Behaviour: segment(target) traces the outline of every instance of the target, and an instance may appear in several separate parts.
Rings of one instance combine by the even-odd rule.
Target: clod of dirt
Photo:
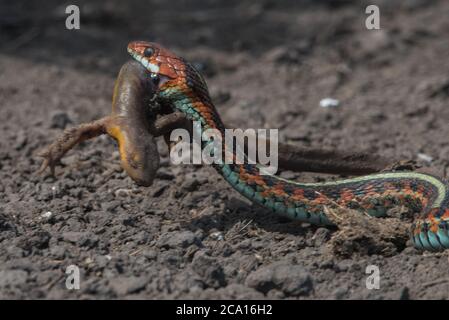
[[[193,232],[189,231],[180,231],[182,232],[174,231],[176,232],[171,232],[163,234],[159,239],[156,246],[163,248],[186,248],[193,244],[200,244],[200,241]]]
[[[65,128],[68,124],[72,124],[73,122],[70,117],[68,113],[63,111],[56,111],[58,112],[54,112],[51,116],[50,124],[49,128],[65,129]]]
[[[76,244],[80,246],[85,246],[91,248],[95,247],[98,242],[98,238],[93,234],[89,232],[85,232],[67,231],[69,232],[64,232],[62,235],[63,240],[72,243]]]
[[[292,263],[287,261],[279,261],[260,268],[249,275],[246,280],[246,285],[255,289],[265,294],[271,290],[275,289],[280,290],[287,296],[306,296],[310,294],[313,289],[313,280],[310,274],[304,267],[297,265],[292,265]]]
[[[217,288],[224,286],[226,284],[225,275],[222,267],[218,261],[214,258],[209,256],[204,252],[201,251],[196,253],[192,262],[192,267],[195,272],[200,275],[203,281],[206,285],[210,287]]]
[[[409,224],[396,218],[384,218],[386,219],[372,217],[354,210],[325,208],[326,213],[330,220],[338,226],[339,231],[335,233],[330,241],[329,245],[333,253],[340,256],[347,257],[353,256],[354,254],[365,255],[379,254],[385,256],[392,256],[399,253],[406,247],[406,243],[409,237]]]
[[[32,231],[24,237],[20,237],[17,243],[19,247],[28,253],[30,253],[34,251],[32,250],[38,249],[40,250],[48,248],[51,236],[48,232],[39,230],[37,231]]]

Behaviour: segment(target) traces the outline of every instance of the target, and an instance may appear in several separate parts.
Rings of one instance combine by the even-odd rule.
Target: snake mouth
[[[141,55],[133,49],[133,47],[128,46],[127,50],[128,52],[132,57],[133,58],[139,62],[149,71],[156,74],[159,73],[159,66],[150,62],[149,60]]]
[[[159,72],[161,68],[157,65],[149,61],[148,58],[144,57],[137,52],[133,47],[128,46],[127,50],[131,57],[140,63],[150,72],[150,76],[154,79],[156,85],[161,86],[165,83],[171,79],[167,76],[163,75]]]

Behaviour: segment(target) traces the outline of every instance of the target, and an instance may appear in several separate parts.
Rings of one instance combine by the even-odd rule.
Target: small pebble
[[[224,237],[222,233],[217,231],[218,232],[214,232],[209,235],[215,240],[221,241],[224,240]]]
[[[50,211],[48,211],[42,214],[41,215],[42,218],[44,218],[48,219],[52,217],[53,213]]]
[[[117,189],[114,193],[116,197],[127,197],[131,195],[133,191],[132,189],[126,189],[120,188],[122,189]]]
[[[325,108],[338,107],[340,103],[340,101],[336,99],[330,98],[325,98],[319,101],[321,102],[319,103],[320,107]]]
[[[426,154],[422,153],[418,153],[417,155],[418,159],[428,163],[431,163],[433,160],[434,159],[430,156]]]

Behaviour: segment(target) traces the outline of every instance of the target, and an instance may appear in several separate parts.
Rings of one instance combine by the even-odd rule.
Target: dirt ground
[[[416,160],[443,177],[449,165],[449,59],[449,2],[425,0],[340,1],[211,1],[206,5],[199,1],[173,3],[159,0],[146,2],[132,1],[77,1],[81,9],[81,30],[65,30],[65,3],[60,1],[19,1],[0,5],[0,298],[58,298],[215,299],[449,299],[449,263],[447,253],[422,253],[412,248],[410,242],[392,240],[387,251],[361,239],[335,242],[337,231],[286,220],[250,203],[237,193],[210,167],[170,165],[162,141],[159,147],[164,157],[154,185],[146,188],[138,186],[121,171],[116,145],[111,138],[104,137],[82,144],[63,158],[64,167],[57,168],[57,178],[35,174],[41,162],[36,153],[51,142],[65,127],[98,118],[109,113],[114,79],[122,64],[127,60],[126,43],[136,39],[160,42],[194,62],[205,75],[213,98],[225,122],[241,128],[279,128],[282,140],[303,146],[336,148],[356,151],[365,150],[397,159]],[[364,27],[367,4],[378,4],[381,11],[381,31],[368,30]],[[66,268],[73,264],[81,269],[81,286],[80,290],[66,290]],[[376,265],[380,272],[380,288],[372,290],[366,288],[366,267]],[[284,177],[313,181],[330,178],[314,174],[283,172]],[[327,96],[341,100],[337,108],[320,108],[319,101]]]

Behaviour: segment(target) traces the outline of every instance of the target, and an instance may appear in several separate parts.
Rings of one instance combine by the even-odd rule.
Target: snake
[[[411,171],[384,172],[326,182],[300,182],[286,179],[279,176],[266,174],[264,166],[259,163],[250,163],[246,160],[243,164],[222,162],[211,164],[220,175],[239,193],[250,200],[275,213],[289,218],[316,225],[330,226],[334,224],[326,213],[326,207],[331,208],[337,207],[356,210],[374,217],[381,217],[387,215],[389,209],[399,206],[404,206],[413,211],[419,213],[412,223],[411,232],[411,240],[417,249],[431,251],[440,251],[449,248],[449,194],[447,181],[430,174]],[[128,44],[127,49],[128,53],[147,70],[156,90],[155,96],[160,103],[184,114],[188,120],[200,122],[203,130],[216,129],[224,140],[225,126],[210,96],[206,82],[201,73],[189,62],[158,43],[143,41],[133,41]],[[227,149],[228,145],[224,144],[221,151],[229,152],[236,158],[236,151]],[[206,147],[212,141],[204,141],[202,147]]]

